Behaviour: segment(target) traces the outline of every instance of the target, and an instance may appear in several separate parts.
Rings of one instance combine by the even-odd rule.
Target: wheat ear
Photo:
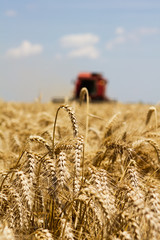
[[[9,228],[7,222],[0,222],[0,239],[3,240],[15,240],[15,239],[12,228]]]
[[[59,187],[62,187],[62,189],[65,183],[65,179],[66,165],[66,156],[65,152],[61,151],[57,160],[57,164],[58,178],[58,183]]]
[[[146,119],[146,123],[145,121],[146,127],[150,121],[151,117],[154,111],[155,117],[155,128],[157,132],[157,111],[155,107],[151,106],[148,111],[147,114]]]
[[[73,187],[73,191],[75,194],[79,192],[80,186],[79,177],[80,179],[80,166],[81,158],[81,154],[83,150],[83,137],[81,137],[83,136],[79,137],[78,136],[77,141],[75,145],[75,152],[74,167],[74,178]],[[84,175],[83,170],[83,165],[82,168],[82,176]]]
[[[29,138],[30,141],[39,143],[45,146],[50,153],[51,151],[51,147],[50,146],[44,138],[40,136],[36,135],[31,135]]]
[[[83,99],[84,101],[85,95],[86,97],[87,104],[86,115],[86,124],[85,139],[85,147],[87,143],[88,133],[89,118],[89,96],[88,89],[84,87],[84,88],[81,89],[80,94],[80,104],[81,106]]]
[[[47,240],[53,240],[54,239],[52,234],[51,233],[48,229],[47,229],[40,228],[36,230],[32,235],[33,235],[35,240],[41,240],[39,239],[44,240],[42,239]]]
[[[108,137],[108,136],[112,135],[112,127],[115,126],[116,122],[118,121],[121,114],[121,112],[119,112],[114,115],[113,116],[109,121],[106,127],[105,134],[104,133],[104,138]]]
[[[22,196],[23,199],[22,204],[25,202],[27,203],[29,211],[30,210],[32,210],[33,203],[32,194],[30,183],[27,177],[23,171],[16,171],[15,176],[16,177],[15,180],[15,186]]]
[[[61,219],[62,228],[61,231],[60,235],[60,239],[64,239],[73,240],[75,239],[73,234],[72,227],[69,221],[68,223],[66,219]]]
[[[74,111],[72,109],[69,105],[61,105],[57,110],[54,123],[53,130],[53,143],[52,141],[53,155],[54,153],[55,133],[57,118],[58,118],[58,114],[60,110],[61,109],[65,109],[63,110],[67,111],[68,114],[70,118],[72,123],[73,133],[73,134],[75,138],[78,134],[78,127],[77,122]]]

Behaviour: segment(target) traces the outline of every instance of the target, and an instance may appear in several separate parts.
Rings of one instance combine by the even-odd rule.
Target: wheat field
[[[35,240],[43,239],[48,240],[58,239],[77,240],[83,239],[88,240],[102,239],[115,240],[141,240],[160,239],[160,111],[160,107],[143,104],[124,104],[117,102],[90,103],[82,102],[80,106],[79,102],[72,102],[61,104],[35,102],[31,103],[19,103],[5,102],[1,100],[0,105],[0,240],[18,240],[22,239]]]

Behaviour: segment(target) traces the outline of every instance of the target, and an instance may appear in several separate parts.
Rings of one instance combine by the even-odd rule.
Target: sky
[[[160,0],[101,0],[46,0],[0,0],[0,99],[7,101],[31,102],[40,96],[44,102],[49,101],[54,97],[70,97],[73,93],[75,79],[80,72],[97,72],[102,73],[104,77],[108,79],[109,83],[107,87],[106,95],[111,98],[125,103],[132,102],[141,102],[155,104],[160,102]]]

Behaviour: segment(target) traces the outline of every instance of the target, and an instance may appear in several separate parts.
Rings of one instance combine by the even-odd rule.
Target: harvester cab
[[[106,96],[106,91],[108,80],[103,77],[102,74],[98,73],[94,73],[82,72],[84,73],[80,73],[77,78],[75,83],[75,87],[74,94],[76,99],[78,99],[80,94],[81,89],[84,87],[86,87],[88,90],[89,95],[91,100],[100,101],[106,101],[110,99]]]

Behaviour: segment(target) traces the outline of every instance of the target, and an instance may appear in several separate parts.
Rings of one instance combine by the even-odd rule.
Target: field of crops
[[[113,240],[141,240],[160,239],[160,109],[159,105],[155,106],[139,104],[105,103],[85,103],[71,102],[63,105],[50,103],[13,103],[0,101],[0,239],[5,240],[31,240],[43,239],[48,240],[57,239],[78,240],[82,239],[89,240],[102,239]]]

